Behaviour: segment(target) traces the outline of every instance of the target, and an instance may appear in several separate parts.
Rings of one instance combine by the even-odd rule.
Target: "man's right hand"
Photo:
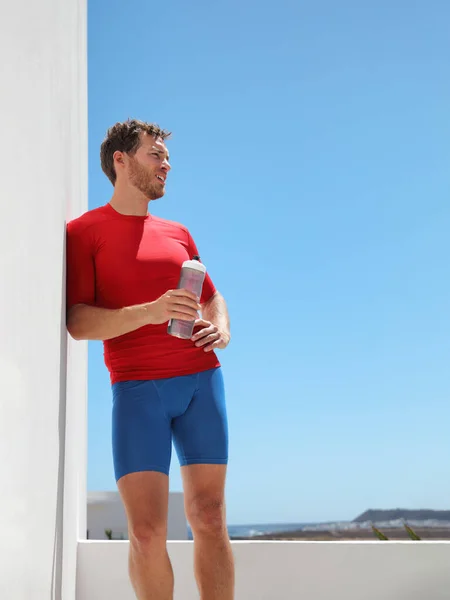
[[[172,319],[177,319],[190,321],[198,319],[198,313],[201,307],[195,294],[185,289],[176,289],[168,291],[155,301],[148,304],[149,323],[155,325],[162,324]]]

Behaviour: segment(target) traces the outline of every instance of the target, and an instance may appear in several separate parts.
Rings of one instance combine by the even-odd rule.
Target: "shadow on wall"
[[[58,483],[57,488],[55,528],[51,596],[52,600],[60,600],[62,592],[62,565],[63,543],[63,515],[64,493],[65,451],[66,419],[66,395],[67,373],[67,341],[66,318],[66,253],[65,249],[66,223],[64,223],[63,234],[63,248],[61,270],[62,289],[61,300],[60,362],[60,376],[58,430]]]

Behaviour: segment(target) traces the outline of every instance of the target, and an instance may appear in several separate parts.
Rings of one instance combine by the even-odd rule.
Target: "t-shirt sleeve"
[[[200,302],[202,304],[206,303],[214,294],[216,292],[216,288],[207,270],[203,286]],[[188,239],[188,249],[190,260],[196,255],[200,256],[196,245],[189,231],[187,231]]]
[[[77,304],[82,304],[95,305],[95,272],[94,255],[91,242],[87,235],[86,229],[69,223],[66,232],[66,307],[67,311],[73,306]]]

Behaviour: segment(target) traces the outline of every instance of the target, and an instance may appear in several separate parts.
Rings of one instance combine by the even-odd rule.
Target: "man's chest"
[[[177,286],[182,263],[189,258],[186,236],[181,232],[167,232],[154,230],[150,228],[141,230],[131,229],[105,236],[100,243],[95,257],[96,287],[97,298],[103,304],[122,306],[150,301],[155,299],[168,290]]]

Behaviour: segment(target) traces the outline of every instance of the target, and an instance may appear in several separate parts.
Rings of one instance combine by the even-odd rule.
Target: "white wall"
[[[0,597],[17,600],[60,598],[62,551],[64,444],[66,416],[66,341],[63,286],[65,223],[67,217],[82,211],[86,205],[86,109],[85,0],[16,0],[0,3],[0,110],[1,125],[0,162],[0,382]],[[81,346],[74,351],[71,385],[74,393],[83,388],[85,375],[83,350]],[[67,572],[68,582],[74,578],[75,538],[69,527],[65,559],[73,568]],[[73,505],[77,500],[73,485],[67,501]],[[78,520],[72,512],[70,524]],[[84,400],[82,393],[77,400],[82,405]]]
[[[450,580],[450,544],[433,542],[373,542],[233,542],[236,564],[236,600],[443,600],[449,598]],[[128,542],[81,542],[79,548],[79,560],[77,600],[135,600],[127,576]],[[175,573],[175,600],[199,600],[192,573],[192,542],[169,542],[168,546]]]
[[[119,493],[112,491],[102,492],[88,492],[87,501],[87,526],[90,540],[106,540],[105,529],[110,529],[113,534],[113,539],[128,539],[128,531],[126,514]],[[188,540],[187,522],[184,509],[184,500],[182,492],[169,492],[168,521],[168,525],[167,540]]]

